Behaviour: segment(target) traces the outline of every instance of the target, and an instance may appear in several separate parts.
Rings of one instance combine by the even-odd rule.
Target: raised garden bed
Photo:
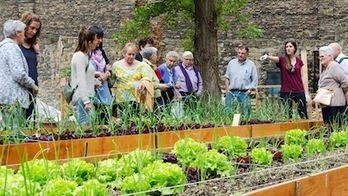
[[[153,187],[157,189],[149,192],[143,192],[142,195],[165,193],[180,193],[180,195],[288,195],[328,194],[331,195],[339,194],[343,195],[347,193],[345,184],[348,182],[348,169],[346,166],[348,162],[348,155],[344,146],[348,145],[346,138],[346,132],[332,132],[324,128],[316,132],[311,133],[296,129],[287,132],[284,137],[260,138],[255,139],[249,138],[245,140],[236,136],[228,137],[223,137],[209,145],[192,140],[185,137],[188,143],[181,140],[175,146],[171,153],[162,153],[157,150],[153,150],[155,157],[162,154],[162,161],[167,162],[174,163],[175,167],[180,166],[186,175],[187,180],[186,184],[182,182],[174,187]],[[122,178],[127,185],[128,189],[118,185],[113,184],[121,189],[109,189],[110,195],[119,195],[123,193],[137,194],[133,190],[149,190],[142,183],[138,182],[141,168],[151,166],[151,164],[159,164],[152,158],[143,158],[149,156],[144,154],[136,156],[131,159],[126,158],[122,161],[124,155],[119,159],[113,159],[114,164],[112,174],[118,176],[115,171],[128,171],[124,164],[136,169],[133,177],[128,178],[124,175]],[[307,149],[303,151],[298,159],[293,157],[286,161],[282,146],[291,144],[292,143],[304,146],[307,145]],[[253,155],[254,150],[264,148],[270,151],[274,150],[270,164],[263,162],[256,162],[257,157]],[[325,145],[326,151],[315,151],[315,153],[310,155],[308,145],[316,139],[324,141]],[[234,149],[231,151],[226,147],[220,147],[227,143],[222,141],[227,138],[233,139],[233,144],[228,145]],[[231,167],[230,169],[219,170],[222,168],[228,166],[223,164],[226,156],[233,158],[227,161]],[[281,149],[283,156],[276,157],[274,153]],[[245,156],[240,149],[244,149],[248,152]],[[242,140],[246,143],[244,147],[238,141]],[[108,186],[113,186],[110,180],[107,182]],[[204,161],[214,161],[207,165]],[[251,157],[248,159],[239,159],[248,157],[246,155]],[[192,161],[193,165],[189,164],[188,160]],[[211,151],[214,156],[208,155]],[[136,180],[130,183],[129,180]],[[191,153],[196,150],[196,154]],[[64,162],[72,160],[66,159]],[[240,160],[250,160],[242,162]],[[217,164],[217,167],[213,165],[213,163]],[[186,155],[192,155],[191,158]],[[120,170],[116,169],[120,166]],[[209,153],[203,156],[200,155]]]
[[[189,130],[169,131],[157,132],[153,130],[153,133],[135,134],[135,131],[130,132],[136,135],[122,135],[129,133],[129,131],[119,130],[120,136],[113,135],[109,132],[100,132],[96,135],[86,131],[81,137],[77,137],[73,132],[65,132],[60,135],[54,134],[43,134],[39,136],[34,136],[28,139],[24,138],[21,140],[28,143],[13,143],[0,145],[0,151],[2,159],[2,165],[7,164],[18,164],[22,161],[26,160],[30,160],[37,156],[40,157],[45,157],[50,160],[65,159],[75,157],[91,157],[96,156],[103,157],[107,157],[113,154],[123,154],[134,150],[138,148],[147,150],[158,149],[173,148],[175,142],[186,137],[190,137],[200,142],[209,143],[214,141],[225,135],[232,135],[246,138],[255,137],[259,137],[265,134],[266,136],[279,134],[283,134],[288,130],[295,128],[309,130],[314,126],[321,123],[320,121],[301,121],[289,123],[278,123],[263,125],[246,125],[234,127],[222,127],[204,128]],[[183,125],[182,129],[186,128]]]

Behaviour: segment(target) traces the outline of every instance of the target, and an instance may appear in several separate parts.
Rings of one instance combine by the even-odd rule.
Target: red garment
[[[159,69],[157,67],[155,71],[154,69],[156,75],[161,82],[162,79],[162,75]]]
[[[281,87],[280,92],[304,92],[304,88],[302,79],[301,70],[303,63],[301,59],[297,57],[296,56],[295,72],[292,73],[287,70],[285,66],[286,61],[285,57],[281,56],[280,58],[279,56],[279,63],[277,63],[277,65],[280,69],[281,75]]]

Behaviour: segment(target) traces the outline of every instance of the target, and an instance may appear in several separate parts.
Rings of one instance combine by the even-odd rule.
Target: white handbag
[[[334,94],[334,90],[330,89],[330,90],[322,88],[319,88],[316,95],[314,99],[315,102],[325,105],[330,105],[331,101],[332,98]]]

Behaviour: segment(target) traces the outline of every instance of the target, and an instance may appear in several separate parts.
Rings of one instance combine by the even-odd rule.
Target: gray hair
[[[166,56],[167,59],[173,57],[175,57],[177,60],[179,56],[177,52],[175,51],[171,51],[167,53]]]
[[[145,47],[142,52],[143,52],[143,58],[144,58],[148,60],[150,60],[151,57],[155,54],[156,54],[157,50],[155,47],[149,46],[150,47]]]
[[[193,58],[193,56],[192,52],[188,51],[185,51],[182,56],[183,58],[187,56],[192,56]]]
[[[325,53],[324,54],[324,55],[330,57],[332,61],[334,58],[334,50],[329,46],[324,46],[319,48],[319,52]]]
[[[4,23],[3,32],[5,38],[14,38],[14,37],[16,34],[16,32],[20,32],[24,31],[24,30],[26,26],[24,23],[18,20],[10,20],[12,19],[8,20]]]
[[[340,44],[336,43],[332,43],[328,45],[332,48],[333,48],[334,52],[335,50],[342,51],[342,48]]]

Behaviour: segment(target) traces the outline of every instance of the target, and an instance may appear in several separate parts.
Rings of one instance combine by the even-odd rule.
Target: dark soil
[[[227,178],[214,179],[203,182],[187,185],[185,191],[180,195],[200,195],[204,196],[211,195],[237,195],[249,192],[258,189],[294,179],[317,173],[342,166],[348,164],[348,157],[344,149],[338,149],[333,152],[327,154],[327,156],[318,156],[311,160],[303,160],[300,162],[295,163],[293,162],[286,165],[279,161],[273,162],[273,167],[267,168],[258,167],[254,165],[248,165],[248,167],[238,167],[236,176],[234,176]]]

